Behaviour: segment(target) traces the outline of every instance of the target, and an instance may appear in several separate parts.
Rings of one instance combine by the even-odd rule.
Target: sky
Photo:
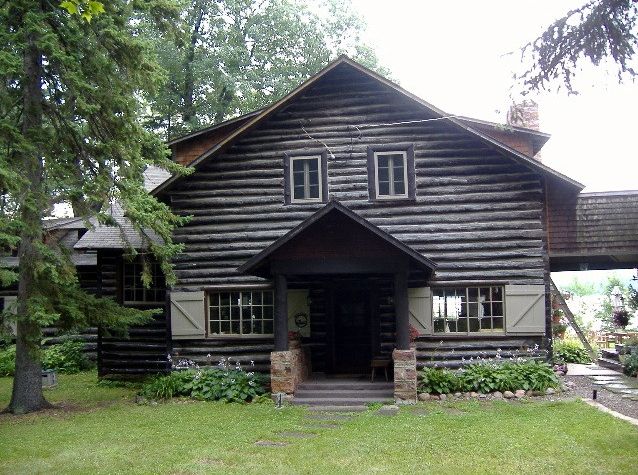
[[[395,0],[391,2],[371,0],[352,0],[353,7],[367,22],[365,41],[375,49],[382,65],[386,66],[402,87],[447,112],[491,121],[504,122],[513,72],[521,72],[519,48],[535,38],[552,22],[570,9],[582,5],[582,0],[543,0],[419,1]],[[533,97],[539,104],[541,130],[553,135],[542,151],[542,162],[586,185],[584,192],[638,189],[638,153],[635,144],[637,121],[632,116],[638,105],[638,82],[619,85],[615,77],[602,68],[585,67],[578,78],[579,96],[570,96],[565,93],[545,93]]]
[[[548,25],[571,9],[583,4],[583,0],[493,0],[467,1],[351,0],[354,8],[367,23],[365,41],[375,49],[381,64],[389,69],[393,79],[406,89],[448,113],[503,123],[508,106],[513,72],[521,72],[520,48],[540,35]],[[638,122],[631,116],[638,107],[638,82],[620,84],[606,69],[585,66],[578,77],[579,95],[548,93],[532,96],[539,103],[540,129],[553,135],[541,152],[543,163],[585,184],[585,192],[638,189],[638,153],[635,143],[638,132]],[[603,283],[611,273],[636,286],[633,270],[552,273],[558,287],[569,284],[575,277],[584,282]]]

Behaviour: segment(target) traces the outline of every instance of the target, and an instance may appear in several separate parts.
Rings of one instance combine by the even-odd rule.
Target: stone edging
[[[582,398],[581,400],[587,404],[601,411],[609,414],[615,417],[628,422],[633,425],[638,427],[638,419],[633,418],[612,410],[605,406],[591,399]]]

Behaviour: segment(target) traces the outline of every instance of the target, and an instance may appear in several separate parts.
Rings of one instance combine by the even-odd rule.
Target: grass
[[[413,473],[493,473],[497,472],[570,473],[635,473],[635,451],[638,447],[638,429],[579,402],[533,403],[480,402],[476,401],[449,404],[429,403],[401,410],[397,417],[376,416],[372,410],[344,422],[337,429],[311,428],[306,411],[297,407],[278,410],[267,404],[242,405],[179,401],[156,405],[135,405],[133,388],[105,387],[96,384],[94,373],[60,377],[58,388],[46,392],[50,401],[62,404],[61,408],[20,417],[0,415],[0,473]],[[281,440],[280,431],[312,431],[318,436],[307,439],[290,439],[287,447],[261,447],[253,445],[256,440]],[[0,404],[6,405],[10,396],[10,378],[0,378]]]

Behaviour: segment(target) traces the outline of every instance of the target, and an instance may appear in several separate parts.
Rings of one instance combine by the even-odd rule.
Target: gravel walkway
[[[573,387],[569,390],[561,393],[561,397],[576,397],[588,399],[592,399],[592,392],[595,388],[598,392],[596,401],[601,404],[615,411],[630,417],[638,419],[638,401],[632,400],[628,398],[624,398],[622,394],[613,392],[599,385],[594,385],[592,380],[586,376],[572,376],[568,375],[562,378],[564,382]]]

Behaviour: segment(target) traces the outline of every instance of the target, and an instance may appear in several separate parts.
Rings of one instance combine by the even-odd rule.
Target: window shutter
[[[15,315],[17,312],[17,296],[3,296],[3,311],[7,312],[7,313]],[[15,320],[10,321],[8,325],[13,335],[16,335],[17,330],[16,328],[16,324]]]
[[[408,288],[408,295],[410,319],[410,324],[418,330],[420,334],[432,334],[432,313],[431,290],[429,287],[422,287],[420,288]]]
[[[308,302],[308,290],[289,290],[287,295],[288,311],[288,327],[290,331],[297,331],[304,337],[310,337],[310,312]],[[302,327],[298,326],[295,320],[295,316],[299,316],[298,319]],[[301,314],[305,315],[305,318],[300,316]]]
[[[284,184],[284,204],[291,204],[291,194],[290,171],[290,157],[288,154],[284,154],[283,162]]]
[[[194,292],[170,292],[170,306],[172,335],[174,339],[204,338],[206,335],[205,296],[203,291],[198,291]]]
[[[507,285],[505,288],[505,293],[506,333],[528,333],[545,334],[545,285]]]

